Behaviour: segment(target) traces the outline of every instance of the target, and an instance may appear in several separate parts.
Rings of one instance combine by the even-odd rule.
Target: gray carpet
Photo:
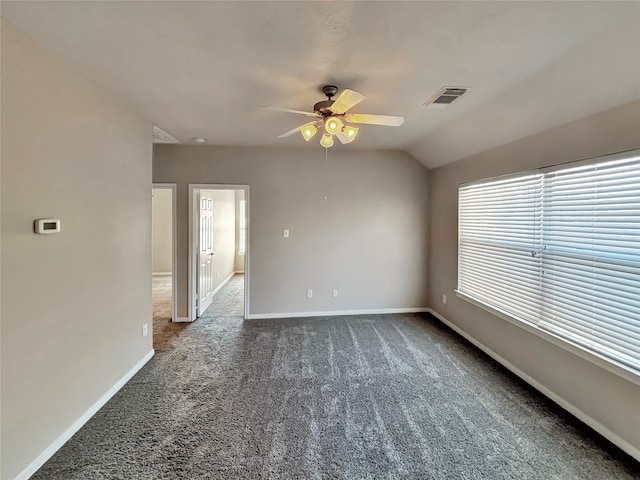
[[[415,314],[242,321],[242,276],[237,276],[217,296],[206,315],[183,330],[32,478],[39,479],[540,479],[640,479],[640,466],[634,461],[487,358],[428,315]]]
[[[172,275],[157,275],[152,277],[152,295],[153,317],[153,346],[156,353],[164,351],[168,345],[187,325],[186,323],[178,323],[172,322]]]

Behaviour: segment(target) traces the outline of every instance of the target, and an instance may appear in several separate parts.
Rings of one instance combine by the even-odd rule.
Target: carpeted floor
[[[539,479],[640,479],[640,465],[494,363],[428,315],[415,314],[242,321],[242,276],[235,277],[216,297],[206,316],[187,326],[32,478],[37,479]]]
[[[156,275],[152,277],[153,320],[153,345],[156,352],[164,351],[171,340],[175,337],[186,327],[187,323],[172,323],[172,279],[171,275]]]

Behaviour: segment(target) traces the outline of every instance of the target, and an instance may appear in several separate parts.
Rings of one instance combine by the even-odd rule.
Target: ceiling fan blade
[[[294,134],[300,131],[300,129],[306,126],[310,125],[314,125],[318,122],[313,121],[315,122],[311,122],[298,126],[287,132],[278,136],[278,138],[284,138]]]
[[[294,134],[299,131],[302,126],[300,126],[295,128],[285,133],[278,136],[278,138],[285,138],[289,136]]]
[[[349,89],[345,89],[338,97],[334,102],[330,108],[331,111],[336,114],[344,114],[345,112],[365,99],[365,96],[357,92],[353,91]]]
[[[288,109],[277,107],[269,106],[265,106],[267,107],[259,107],[260,109],[276,111],[291,113],[299,114],[308,116],[313,117],[318,117],[321,116],[317,113],[313,112],[309,112],[297,110]]]
[[[342,132],[340,132],[335,135],[339,140],[342,144],[346,144],[351,143],[352,139],[350,138]]]
[[[361,124],[367,124],[389,126],[401,126],[404,122],[404,117],[400,116],[377,115],[365,114],[348,114],[344,117],[347,122]]]

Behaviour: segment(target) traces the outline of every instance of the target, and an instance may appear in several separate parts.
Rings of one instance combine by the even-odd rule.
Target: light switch
[[[289,229],[284,229],[283,233],[283,237],[285,238],[289,238]]]
[[[45,218],[47,219],[38,219],[34,221],[34,229],[35,233],[42,234],[51,234],[60,232],[61,223],[59,219]]]

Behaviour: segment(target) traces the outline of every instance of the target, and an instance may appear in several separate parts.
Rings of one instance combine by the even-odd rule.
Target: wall
[[[214,273],[213,286],[214,290],[218,287],[230,276],[235,272],[235,190],[201,190],[201,195],[206,198],[211,198],[213,202],[213,249],[212,268]]]
[[[2,462],[0,478],[11,479],[22,473],[23,479],[47,457],[45,452],[62,434],[100,401],[120,380],[152,354],[151,336],[141,338],[141,324],[151,321],[151,124],[133,115],[49,53],[2,21],[1,44],[2,81],[1,272],[1,344]],[[33,234],[33,220],[44,217],[61,218],[62,232],[52,235]]]
[[[248,185],[249,241],[248,271],[250,286],[250,315],[281,314],[334,311],[425,307],[427,287],[427,169],[406,153],[397,151],[359,151],[350,146],[337,145],[329,151],[327,164],[324,149],[316,145],[290,149],[157,145],[154,150],[154,181],[178,183],[178,243],[177,300],[179,317],[187,316],[188,183],[215,183]],[[306,299],[306,289],[314,289],[314,298]],[[284,228],[291,230],[289,239],[282,238]],[[340,291],[338,298],[332,298],[332,289]]]
[[[239,249],[239,245],[240,217],[240,202],[245,199],[244,190],[235,190],[235,207],[236,209],[235,226],[236,235],[235,244],[236,253],[235,258],[235,272],[244,272],[245,266],[245,255],[238,253]]]
[[[640,454],[640,416],[637,409],[640,404],[640,386],[630,382],[509,323],[455,296],[454,290],[457,285],[457,190],[460,183],[640,147],[640,100],[617,107],[486,152],[431,170],[429,182],[430,186],[430,306],[460,329],[511,363],[551,392],[567,402],[601,425],[617,443],[636,455]],[[449,297],[446,306],[441,300],[442,293]]]
[[[152,273],[172,273],[172,268],[172,189],[154,188],[152,200]]]

